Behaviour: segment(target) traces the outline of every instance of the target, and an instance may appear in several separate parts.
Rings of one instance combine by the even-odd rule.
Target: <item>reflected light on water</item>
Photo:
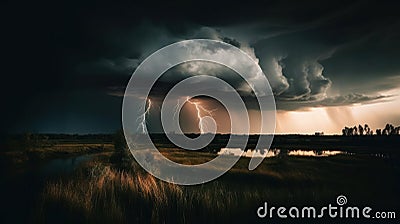
[[[248,150],[244,152],[241,148],[221,148],[221,149],[218,153],[218,155],[234,156],[251,157],[275,157],[279,155],[282,155],[280,149],[269,149],[271,150],[264,149]],[[320,151],[316,150],[289,150],[288,152],[283,155],[292,156],[297,156],[318,157],[324,157],[337,155],[342,154],[349,154],[347,153],[342,151],[334,150],[324,150]]]
[[[279,155],[280,151],[279,149],[270,149],[272,150],[262,149],[250,150],[250,149],[244,152],[243,151],[241,148],[221,148],[221,149],[218,153],[218,155],[229,155],[234,156],[253,157],[274,157],[278,155]]]
[[[288,151],[288,155],[291,156],[303,156],[320,157],[332,156],[335,155],[342,154],[345,152],[339,151],[327,151],[329,150],[321,151],[316,151],[310,150],[312,151],[302,150],[291,150],[293,151]]]

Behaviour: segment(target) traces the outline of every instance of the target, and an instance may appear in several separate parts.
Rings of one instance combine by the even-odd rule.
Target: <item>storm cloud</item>
[[[164,3],[160,2],[124,3],[66,1],[57,3],[49,2],[28,2],[22,6],[14,2],[6,3],[1,17],[4,24],[2,39],[5,44],[4,53],[7,57],[3,73],[6,79],[1,90],[5,98],[4,123],[7,130],[20,131],[32,130],[37,131],[76,132],[71,126],[85,126],[77,132],[102,132],[119,128],[122,94],[130,77],[140,63],[153,52],[165,46],[181,40],[200,38],[220,40],[238,47],[249,55],[263,70],[274,92],[278,109],[287,111],[304,110],[314,107],[324,107],[359,104],[369,104],[393,99],[390,92],[399,87],[400,67],[399,61],[400,39],[400,22],[397,3],[382,1],[358,1],[351,3],[344,1],[327,2],[313,1],[301,2],[295,1],[245,2],[234,4],[230,2]],[[226,78],[233,77],[230,70],[186,64],[172,71],[178,79],[190,74],[205,73]],[[164,93],[176,80],[166,79],[159,82],[157,94]],[[246,97],[246,84],[239,79],[231,78],[233,85]],[[86,121],[88,125],[81,125],[84,119],[69,119],[79,117],[90,117],[89,114],[97,114]],[[68,123],[68,127],[57,125],[59,121]],[[117,112],[110,113],[111,108]]]

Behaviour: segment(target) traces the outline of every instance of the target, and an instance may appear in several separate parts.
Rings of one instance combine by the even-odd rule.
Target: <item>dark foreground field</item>
[[[250,158],[243,158],[226,174],[214,181],[202,185],[192,186],[179,186],[161,181],[146,173],[127,153],[115,152],[108,138],[103,143],[78,140],[59,142],[25,152],[17,151],[2,153],[1,210],[1,223],[29,222],[68,223],[96,222],[127,223],[255,223],[272,223],[286,222],[315,223],[340,222],[351,223],[355,220],[335,219],[314,219],[308,220],[298,219],[258,218],[256,210],[266,202],[272,206],[314,206],[318,208],[331,204],[336,205],[336,196],[345,195],[349,205],[362,207],[369,206],[375,211],[395,211],[397,216],[400,214],[400,183],[399,136],[390,136],[359,138],[296,136],[277,136],[272,147],[281,149],[281,155],[267,159],[254,171],[247,171]],[[163,154],[174,160],[188,164],[199,163],[215,157],[215,153],[205,150],[201,152],[186,152],[160,143]],[[302,156],[287,156],[284,152],[292,149],[329,150],[340,150],[347,153],[324,157]],[[219,138],[220,143],[213,143],[216,150],[224,146]],[[398,219],[384,221],[395,223]]]

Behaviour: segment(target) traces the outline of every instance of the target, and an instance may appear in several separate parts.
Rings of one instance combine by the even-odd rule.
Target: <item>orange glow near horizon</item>
[[[385,95],[390,95],[394,96],[390,100],[371,104],[345,106],[312,108],[312,109],[305,111],[277,111],[276,128],[276,133],[281,134],[312,134],[316,132],[323,132],[327,134],[340,134],[343,127],[347,126],[351,127],[360,124],[368,124],[374,132],[379,128],[384,128],[385,124],[390,123],[396,126],[400,125],[400,114],[399,110],[400,106],[399,88],[386,93]]]
[[[388,96],[393,96],[385,100],[368,104],[359,104],[343,106],[327,107],[319,107],[309,108],[305,110],[289,111],[276,111],[276,125],[275,134],[313,134],[316,132],[323,132],[326,134],[341,134],[341,130],[346,126],[350,127],[367,124],[375,132],[376,129],[382,129],[388,122],[398,127],[400,124],[400,89],[394,89],[380,94]],[[223,106],[215,100],[210,100],[204,101],[197,99],[200,102],[209,110],[213,110],[213,116],[217,122],[217,133],[230,133],[231,128],[229,115]],[[193,120],[194,123],[186,122],[181,123],[185,132],[198,132],[198,119],[192,119],[194,114],[198,115],[198,111],[191,105],[185,105],[183,108],[183,121],[188,121]],[[260,112],[255,110],[249,110],[250,134],[259,134],[261,126],[260,117]],[[245,122],[242,117],[238,116],[234,111],[231,115],[234,122]],[[264,123],[264,129],[267,127]]]

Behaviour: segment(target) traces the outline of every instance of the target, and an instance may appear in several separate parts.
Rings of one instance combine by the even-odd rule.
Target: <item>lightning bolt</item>
[[[150,99],[147,99],[147,109],[146,107],[146,103],[144,106],[146,108],[145,111],[141,116],[139,116],[137,120],[140,121],[139,125],[138,130],[141,129],[142,133],[145,134],[146,132],[146,114],[147,116],[150,112],[151,106],[152,108],[152,103]]]
[[[197,117],[199,121],[199,125],[200,133],[202,134],[206,133],[205,130],[207,128],[203,122],[202,123],[202,119],[206,116],[202,116],[202,112],[207,114],[208,116],[212,117],[212,113],[216,110],[208,110],[202,106],[200,102],[196,101],[191,101],[189,97],[187,97],[185,101],[186,102],[190,103],[190,104],[194,105],[197,112]]]
[[[178,99],[177,102],[176,107],[175,105],[174,110],[173,119],[176,119],[177,118],[179,113],[180,99]]]

